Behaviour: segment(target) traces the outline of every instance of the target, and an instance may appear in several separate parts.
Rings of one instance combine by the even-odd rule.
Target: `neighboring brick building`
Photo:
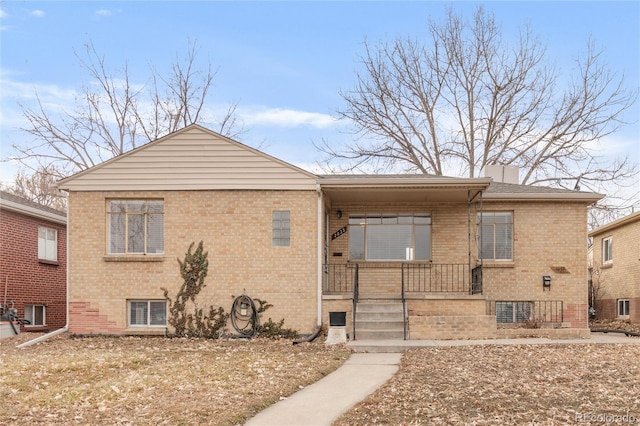
[[[586,268],[587,207],[602,197],[597,194],[496,182],[490,177],[469,179],[421,175],[339,175],[317,176],[196,125],[191,126],[61,181],[59,187],[69,193],[69,269],[70,329],[71,333],[164,334],[166,329],[166,306],[161,287],[174,296],[181,283],[177,259],[182,259],[190,243],[202,241],[209,254],[209,269],[201,304],[221,306],[228,312],[234,296],[245,293],[273,304],[266,315],[306,334],[330,318],[345,315],[351,338],[397,337],[393,316],[380,313],[371,321],[361,318],[361,313],[399,305],[400,338],[438,338],[518,336],[518,325],[545,326],[545,334],[588,335]]]
[[[32,325],[22,326],[22,331],[48,331],[65,327],[66,321],[66,214],[14,195],[0,191],[0,303],[9,307],[15,307],[18,311],[18,316],[29,320]]]
[[[636,212],[591,231],[588,235],[593,238],[593,258],[592,263],[593,285],[599,286],[601,298],[598,302],[598,309],[595,316],[599,319],[626,319],[640,323],[640,212]]]

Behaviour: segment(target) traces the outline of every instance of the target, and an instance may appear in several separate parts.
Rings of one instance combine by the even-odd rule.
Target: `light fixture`
[[[342,215],[342,211],[340,209],[336,211],[336,217],[339,219],[341,219]]]
[[[543,290],[548,288],[550,291],[551,283],[551,276],[544,276],[542,277],[543,285]]]

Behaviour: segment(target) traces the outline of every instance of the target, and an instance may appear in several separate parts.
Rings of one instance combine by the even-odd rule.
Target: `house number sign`
[[[344,226],[332,234],[331,239],[334,240],[345,233],[346,233],[347,228],[348,227]]]

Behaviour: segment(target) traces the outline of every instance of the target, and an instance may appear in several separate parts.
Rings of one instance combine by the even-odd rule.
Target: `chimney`
[[[484,176],[492,178],[496,182],[515,184],[519,184],[519,167],[515,166],[497,165],[486,165],[484,172]]]

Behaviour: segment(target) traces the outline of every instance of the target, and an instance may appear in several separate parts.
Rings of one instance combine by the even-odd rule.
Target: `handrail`
[[[356,341],[356,315],[357,305],[359,297],[359,277],[358,273],[359,269],[359,265],[355,263],[355,270],[353,288],[353,296],[352,301],[353,305],[352,310],[353,335],[353,340]]]
[[[404,270],[405,264],[402,265],[401,290],[401,298],[403,310],[403,339],[407,341],[407,314],[406,310],[405,287],[405,277]]]

